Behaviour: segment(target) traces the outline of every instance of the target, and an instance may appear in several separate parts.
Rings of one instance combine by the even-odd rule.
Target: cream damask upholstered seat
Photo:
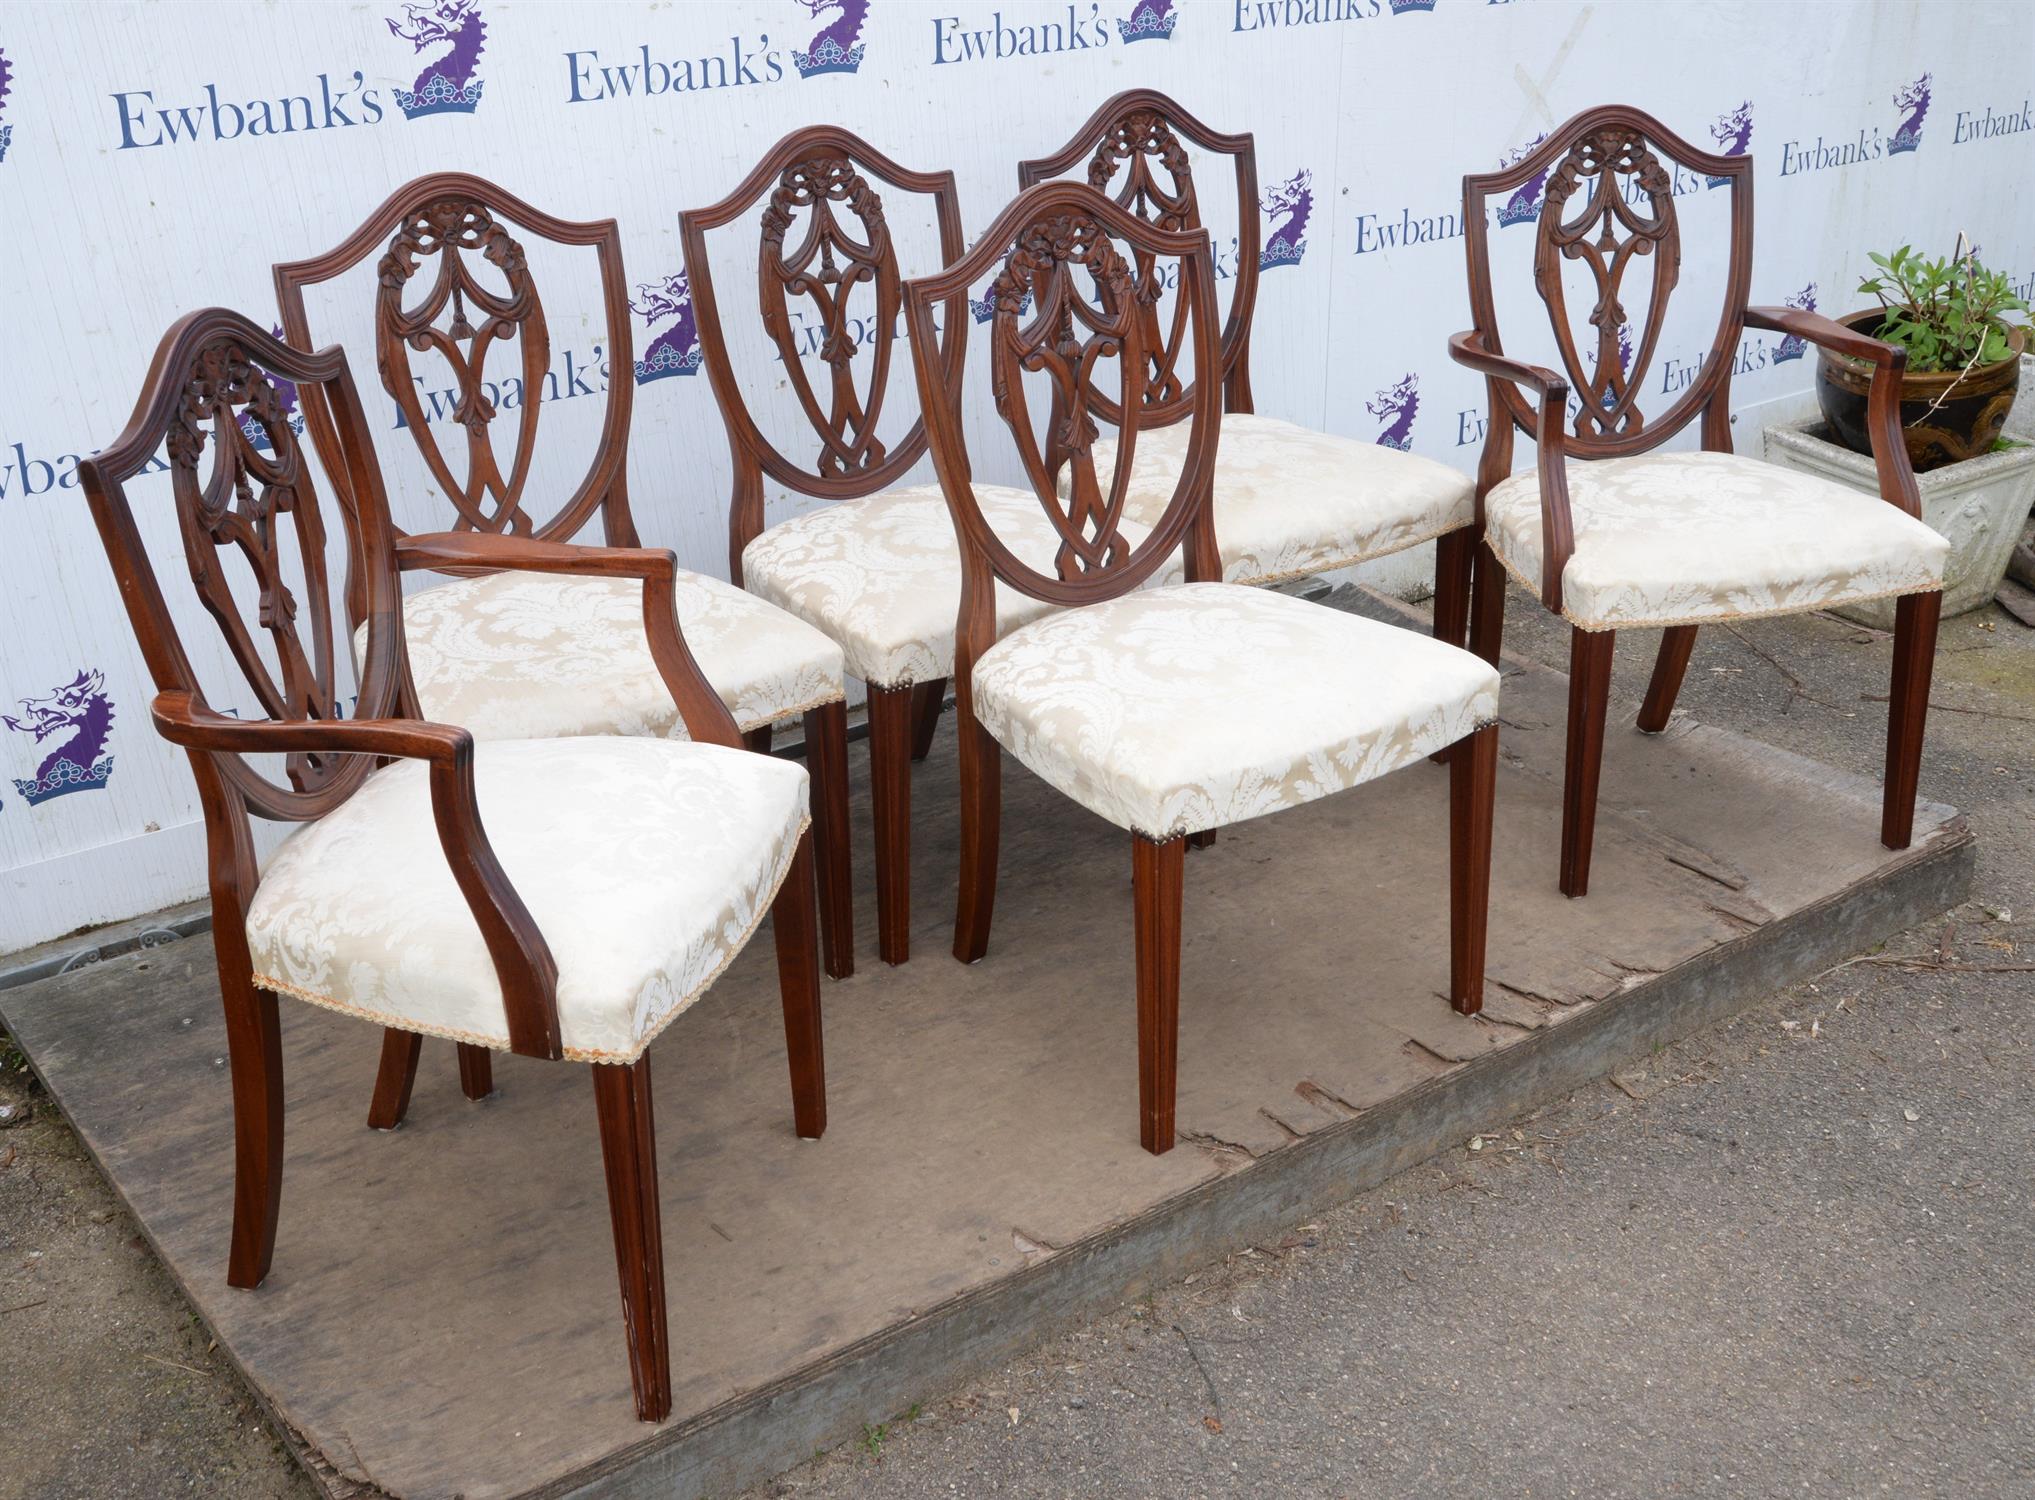
[[[1654,452],[1626,458],[1569,461],[1565,470],[1576,545],[1562,576],[1562,616],[1575,625],[1596,630],[1703,623],[1789,613],[1941,588],[1949,544],[1929,526],[1878,497],[1818,477],[1727,452]],[[1529,470],[1497,484],[1486,498],[1487,540],[1508,571],[1538,597],[1543,574],[1542,499],[1537,475]]]
[[[1470,477],[1444,464],[1382,445],[1305,429],[1293,423],[1248,413],[1229,413],[1222,417],[1214,475],[1214,519],[1225,581],[1254,584],[1276,583],[1387,556],[1473,524],[1474,484]],[[1163,512],[1185,467],[1189,425],[1178,423],[1139,434],[1127,497],[1127,512],[1149,528]],[[1114,467],[1114,439],[1104,438],[1094,446],[1099,473]]]
[[[975,717],[1003,747],[1048,783],[1107,820],[1150,841],[1163,842],[1325,797],[1411,764],[1496,721],[1500,674],[1481,659],[1430,637],[1273,592],[1222,584],[1196,584],[1146,590],[1046,617],[1003,636],[976,664],[972,680]]]
[[[609,1064],[634,1062],[663,1027],[692,1003],[745,945],[785,879],[808,819],[808,774],[796,763],[727,748],[647,737],[484,742],[475,752],[477,798],[487,835],[501,866],[549,942],[558,970],[556,998],[564,1056]],[[500,984],[481,933],[438,845],[426,765],[407,759],[378,770],[341,806],[286,838],[262,872],[246,921],[255,984],[387,1026],[492,1047],[509,1045]]]
[[[454,580],[411,594],[404,602],[405,633],[421,710],[429,719],[462,725],[482,739],[530,739],[588,735],[645,735],[684,739],[686,727],[649,651],[643,624],[640,580],[512,572]],[[792,719],[818,706],[845,700],[842,651],[828,636],[724,581],[680,570],[677,575],[677,613],[687,647],[744,732]],[[355,635],[358,653],[366,626]]]
[[[745,547],[742,562],[746,588],[842,643],[847,671],[877,689],[894,689],[945,678],[952,673],[962,573],[954,525],[938,485],[905,488],[817,508],[763,532]],[[1060,540],[1031,491],[981,485],[974,492],[1012,552],[1031,565],[1050,571]],[[1011,629],[1050,612],[1051,606],[999,583],[996,590],[999,629]],[[1123,532],[1133,545],[1147,533],[1142,526],[1127,524]]]

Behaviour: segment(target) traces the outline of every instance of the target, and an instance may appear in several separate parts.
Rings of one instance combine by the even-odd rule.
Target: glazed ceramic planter
[[[1943,613],[1948,616],[1978,608],[1994,597],[2035,499],[2035,368],[2023,368],[2019,398],[2004,416],[2004,437],[2021,445],[1917,474],[1924,521],[1950,540]],[[1831,479],[1876,496],[1880,490],[1873,460],[1834,441],[1826,423],[1815,419],[1769,426],[1764,433],[1765,461]],[[1896,600],[1886,599],[1837,608],[1834,613],[1874,628],[1892,629]],[[2035,358],[2022,357],[2023,367],[2035,367]]]
[[[2010,335],[2011,356],[1968,371],[1908,373],[1902,378],[1900,420],[1914,468],[1920,474],[1947,465],[1982,457],[1991,451],[2015,402],[2027,330],[2016,327]],[[1870,384],[1876,368],[1868,361],[1819,347],[1816,386],[1819,409],[1840,442],[1856,453],[1871,455],[1867,415]],[[1885,315],[1877,308],[1845,315],[1837,321],[1858,332],[1874,337]]]

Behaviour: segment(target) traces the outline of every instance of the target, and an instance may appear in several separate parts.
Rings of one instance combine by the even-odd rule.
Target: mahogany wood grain
[[[1482,1008],[1487,931],[1497,752],[1497,725],[1491,724],[1456,742],[1448,752],[1450,771],[1450,1000],[1455,1011],[1474,1015]]]
[[[491,1096],[494,1091],[490,1050],[485,1047],[460,1042],[456,1047],[460,1080],[462,1092],[469,1101],[479,1102]]]
[[[910,756],[913,728],[913,688],[887,688],[868,688],[867,714],[878,919],[878,950],[881,961],[894,966],[908,961],[910,920]]]
[[[242,978],[229,984],[223,960],[221,975],[233,1099],[236,1167],[233,1215],[227,1280],[230,1286],[246,1289],[258,1287],[269,1271],[274,1250],[282,1180],[284,1129],[284,1094],[278,997]]]
[[[802,837],[790,869],[772,905],[772,919],[788,1053],[796,1135],[804,1139],[819,1139],[826,1129],[825,1079],[817,930],[814,918],[812,837],[810,831]]]
[[[1148,1152],[1161,1156],[1174,1146],[1185,839],[1177,838],[1160,843],[1132,838],[1139,1076],[1140,1141]]]
[[[1637,728],[1646,733],[1660,733],[1667,727],[1696,641],[1698,627],[1694,625],[1672,626],[1664,630],[1650,682],[1637,719]]]
[[[385,1030],[375,1089],[371,1103],[367,1123],[373,1129],[394,1130],[405,1118],[411,1097],[423,1038],[421,1034],[390,1027]]]
[[[1564,782],[1560,890],[1575,899],[1587,893],[1616,632],[1572,629],[1566,760]]]
[[[851,842],[849,827],[846,702],[838,701],[806,711],[803,722],[806,759],[810,775],[812,833],[817,877],[819,918],[826,974],[835,979],[851,977],[855,968]]]
[[[591,1069],[623,1309],[623,1321],[637,1414],[642,1421],[661,1422],[671,1413],[671,1388],[660,1212],[656,1173],[650,1059],[647,1053],[631,1065],[594,1064]]]
[[[922,762],[929,754],[943,708],[948,679],[938,678],[915,685],[914,693],[914,722],[912,756],[913,762]]]
[[[1925,724],[1942,598],[1940,590],[1901,597],[1896,608],[1893,672],[1890,692],[1881,842],[1890,849],[1906,849],[1911,842]]]

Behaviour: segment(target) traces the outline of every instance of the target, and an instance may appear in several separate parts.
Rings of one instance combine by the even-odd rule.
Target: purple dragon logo
[[[1407,452],[1411,446],[1411,429],[1419,407],[1417,374],[1408,373],[1396,384],[1380,391],[1366,405],[1366,410],[1388,424],[1376,438],[1376,444]]]
[[[1138,0],[1129,17],[1117,19],[1116,25],[1121,44],[1151,40],[1169,40],[1180,16],[1173,10],[1173,0]]]
[[[813,17],[818,18],[830,10],[839,10],[841,14],[816,34],[805,51],[794,50],[792,54],[794,65],[802,78],[834,73],[856,73],[864,58],[867,46],[858,40],[869,9],[869,0],[797,0]]]
[[[1436,0],[1390,0],[1390,12],[1395,15],[1417,12],[1432,12],[1435,8]]]
[[[1720,154],[1726,157],[1742,157],[1748,153],[1753,129],[1751,101],[1746,101],[1735,110],[1719,116],[1711,127],[1711,135],[1718,144]],[[1731,179],[1720,176],[1710,176],[1707,180],[1711,189],[1726,185]]]
[[[652,340],[634,367],[636,384],[640,385],[672,376],[693,376],[699,368],[703,354],[697,333],[688,273],[682,268],[658,284],[643,284],[630,300],[630,308],[652,328],[668,317],[677,321]]]
[[[11,86],[11,66],[3,51],[0,51],[0,110],[4,110],[5,102]],[[12,127],[11,123],[0,123],[0,161],[4,161],[11,138]]]
[[[1918,80],[1896,91],[1892,99],[1896,107],[1906,112],[1888,144],[1887,155],[1912,152],[1920,146],[1923,123],[1930,106],[1932,75],[1926,72]]]
[[[15,790],[31,805],[75,792],[105,787],[113,767],[113,757],[105,752],[114,710],[105,692],[102,672],[81,669],[71,683],[53,689],[46,697],[19,699],[24,718],[0,714],[0,722],[13,731],[32,735],[38,745],[53,736],[64,736],[60,744],[45,756],[32,779],[14,778]]]
[[[417,53],[442,44],[449,49],[425,65],[410,90],[395,89],[396,103],[409,120],[440,113],[473,113],[482,95],[483,81],[475,73],[487,34],[479,8],[479,0],[411,0],[403,5],[404,19],[384,18],[392,34],[411,43]]]
[[[1542,206],[1548,169],[1543,168],[1522,184],[1498,210],[1497,221],[1500,227],[1536,220]],[[1501,160],[1501,166],[1509,167],[1522,161],[1547,139],[1547,132],[1542,133]]]
[[[1305,235],[1312,208],[1311,171],[1303,169],[1282,184],[1267,191],[1261,202],[1261,212],[1277,220],[1261,251],[1260,271],[1300,263],[1306,248]]]
[[[1783,337],[1773,351],[1772,362],[1777,363],[1800,359],[1806,351],[1806,341],[1799,335],[1790,334]],[[1797,294],[1785,299],[1785,305],[1795,309],[1813,312],[1817,310],[1817,285],[1812,281]]]
[[[281,412],[292,433],[301,437],[304,430],[304,418],[299,405],[298,389],[293,382],[264,370],[278,394]],[[272,444],[265,428],[251,413],[244,411],[239,419],[242,432],[251,446],[259,451],[271,451]],[[279,340],[283,339],[283,331],[279,325],[272,325],[272,335]]]

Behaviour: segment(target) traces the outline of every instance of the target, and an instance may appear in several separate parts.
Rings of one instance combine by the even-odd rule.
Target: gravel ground
[[[927,1391],[919,1407],[754,1493],[775,1496],[1777,1496],[2024,1497],[2035,1492],[2035,1088],[2026,1038],[2034,984],[2035,898],[2035,635],[1992,608],[1944,625],[1922,792],[1965,810],[1980,838],[1976,899],[1954,914],[1524,1119],[1504,1122],[1283,1239],[1232,1259],[957,1391]],[[9,1053],[0,1057],[0,1100],[33,1115],[0,1134],[0,1497],[313,1496],[58,1114]],[[1878,773],[1889,643],[1872,632],[1813,616],[1703,632],[1682,701],[1687,712],[1867,775]],[[1566,638],[1515,591],[1507,647],[1564,665]],[[1640,631],[1619,650],[1613,713],[1637,706],[1655,637]]]

